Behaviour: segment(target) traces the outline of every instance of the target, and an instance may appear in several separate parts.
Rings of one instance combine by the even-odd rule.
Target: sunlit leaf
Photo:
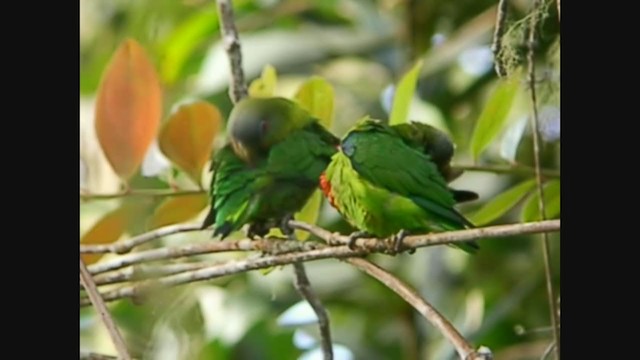
[[[149,229],[153,229],[165,226],[184,222],[194,218],[208,205],[208,198],[206,194],[200,194],[186,195],[171,197],[162,202],[155,211],[149,222]]]
[[[162,93],[155,69],[142,48],[135,40],[129,39],[122,43],[113,56],[104,73],[97,95],[95,114],[95,122],[96,134],[105,155],[115,172],[124,180],[129,179],[136,171],[142,162],[150,145],[157,134],[162,108]]]
[[[248,92],[250,97],[272,97],[274,93],[276,87],[277,81],[277,72],[275,68],[271,65],[267,64],[263,69],[262,73],[260,77],[251,82]]]
[[[322,78],[317,76],[313,76],[299,87],[295,97],[298,103],[315,117],[318,118],[323,126],[330,129],[334,118],[334,92],[333,88],[329,82]]]
[[[163,81],[168,84],[172,84],[178,80],[187,61],[197,47],[204,42],[209,41],[216,32],[218,28],[218,16],[214,3],[208,7],[201,9],[173,30],[162,47],[163,51],[162,61],[160,65],[160,70]]]
[[[130,223],[130,219],[134,214],[137,209],[131,206],[124,205],[108,213],[103,217],[90,229],[80,238],[80,243],[84,245],[89,245],[108,244],[116,242],[125,232]],[[82,257],[87,265],[97,262],[104,254],[83,254]]]
[[[210,158],[214,140],[220,129],[222,120],[218,108],[204,101],[198,101],[193,103],[181,106],[170,118],[168,122],[163,126],[159,136],[159,147],[166,156],[188,174],[197,184],[201,185],[202,170],[205,164]]]
[[[316,189],[303,208],[294,216],[296,220],[311,224],[315,224],[317,220],[322,202],[322,193]],[[306,232],[300,230],[296,230],[295,233],[297,240],[303,241],[309,238],[310,234]]]
[[[555,218],[560,215],[560,204],[561,200],[560,187],[560,180],[551,180],[543,188],[544,199],[545,203],[545,214],[547,219]],[[523,206],[521,214],[521,220],[527,222],[540,220],[540,213],[538,203],[539,197],[536,190],[527,200]]]
[[[415,64],[402,78],[398,84],[394,94],[392,111],[390,117],[389,124],[393,125],[407,122],[408,115],[412,98],[414,94],[418,77],[423,64],[422,60],[418,60]]]
[[[509,78],[498,80],[498,84],[491,95],[477,121],[471,140],[471,150],[474,160],[478,158],[496,136],[500,133],[507,122],[508,116],[520,87],[520,77],[516,75]]]
[[[469,216],[470,221],[476,225],[484,225],[500,217],[516,205],[535,185],[535,180],[527,180],[509,189],[498,195],[487,203],[475,213]]]

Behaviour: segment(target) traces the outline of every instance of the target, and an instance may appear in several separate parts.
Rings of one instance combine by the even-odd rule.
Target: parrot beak
[[[231,140],[231,144],[233,149],[237,156],[247,163],[251,163],[251,158],[250,153],[247,148],[243,146],[240,142],[232,141]]]

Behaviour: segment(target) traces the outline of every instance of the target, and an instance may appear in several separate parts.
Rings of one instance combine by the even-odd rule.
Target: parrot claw
[[[293,214],[286,214],[282,219],[280,225],[280,230],[281,230],[283,234],[287,236],[287,238],[291,238],[292,237],[294,233],[294,229],[289,225],[289,221],[293,220]]]
[[[349,239],[347,245],[350,250],[354,250],[357,239],[366,237],[370,236],[370,234],[364,231],[355,231],[348,236]]]
[[[251,239],[261,238],[269,232],[262,226],[264,224],[254,223],[253,223],[249,225],[249,226],[246,233],[247,237]]]
[[[403,249],[403,241],[404,239],[408,234],[407,230],[401,229],[398,233],[392,236],[393,246],[393,250],[394,254],[402,253]],[[411,254],[415,252],[415,249],[412,249],[408,252]]]

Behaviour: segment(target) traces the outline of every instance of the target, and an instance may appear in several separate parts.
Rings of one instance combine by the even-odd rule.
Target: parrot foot
[[[258,223],[253,223],[249,225],[249,226],[246,233],[246,236],[251,239],[262,238],[268,233],[268,229],[265,229],[264,224]]]
[[[409,234],[405,229],[401,229],[398,233],[392,236],[393,246],[393,254],[397,254],[402,252],[404,247],[403,242],[404,238]],[[409,254],[413,254],[415,251],[415,249],[411,249],[410,251],[409,249]]]
[[[354,250],[357,239],[361,238],[370,237],[371,235],[365,231],[355,231],[348,236],[348,241],[347,245],[350,250]]]
[[[283,234],[287,236],[287,238],[291,239],[294,234],[294,229],[289,225],[289,221],[293,220],[294,218],[293,214],[286,214],[282,219],[279,227]]]

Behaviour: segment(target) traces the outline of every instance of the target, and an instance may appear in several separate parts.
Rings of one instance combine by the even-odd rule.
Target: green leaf
[[[545,206],[545,211],[546,219],[551,219],[560,215],[560,180],[553,180],[546,183],[543,189]],[[536,190],[526,201],[522,209],[521,216],[521,220],[525,222],[540,220],[540,213],[538,205],[539,196]]]
[[[499,80],[498,84],[493,93],[487,102],[476,124],[471,141],[471,151],[474,159],[478,159],[479,155],[484,151],[491,142],[501,131],[504,127],[520,86],[520,76],[515,75],[509,78]]]
[[[318,76],[313,76],[300,86],[295,96],[295,100],[299,103],[299,105],[311,113],[314,117],[318,118],[323,126],[329,129],[332,125],[334,114],[334,97],[335,97],[333,88],[329,82]]]
[[[160,71],[162,79],[165,83],[170,85],[178,81],[187,62],[197,48],[199,46],[216,34],[218,27],[218,15],[215,6],[211,5],[200,10],[177,27],[168,37],[167,41],[163,44],[161,50],[164,56],[161,56]]]
[[[535,185],[535,180],[532,179],[521,183],[503,192],[487,203],[481,208],[469,217],[471,222],[478,226],[486,224],[500,217],[516,205]]]
[[[403,76],[398,85],[395,92],[389,125],[394,125],[407,122],[407,118],[412,98],[415,91],[418,76],[423,64],[422,60],[418,60],[412,68]]]
[[[277,81],[277,71],[272,65],[268,64],[263,68],[263,70],[260,77],[251,82],[248,92],[250,97],[272,97],[274,93],[276,87]]]

